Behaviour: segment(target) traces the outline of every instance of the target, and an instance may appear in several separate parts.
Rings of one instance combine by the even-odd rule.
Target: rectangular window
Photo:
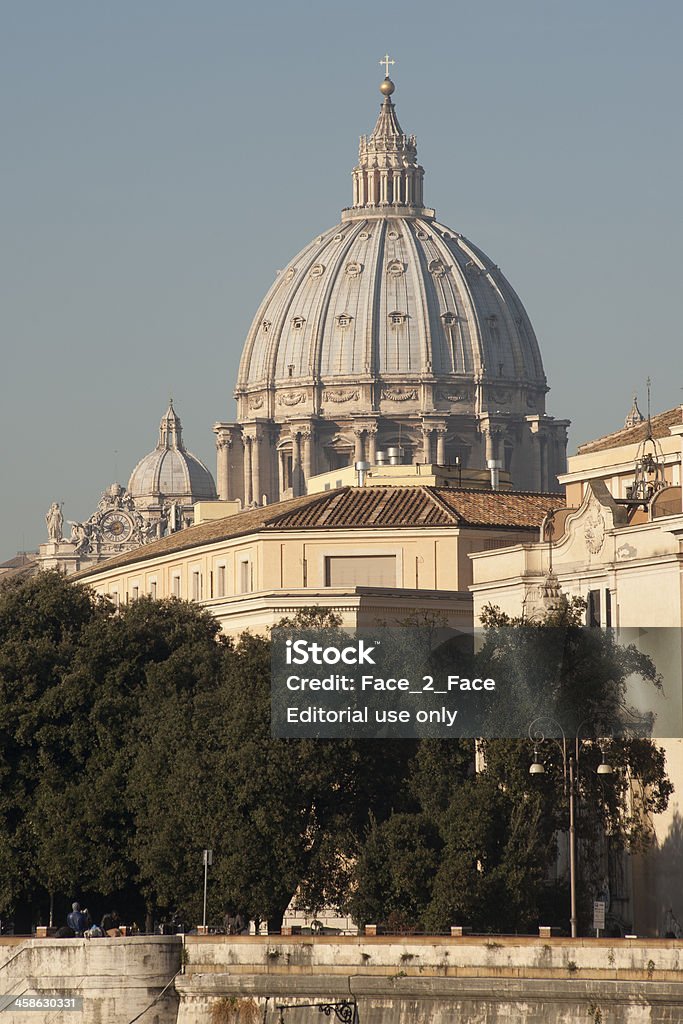
[[[156,599],[157,593],[157,583],[154,579],[154,581],[150,581],[150,587],[149,592],[151,599]]]
[[[133,585],[131,589],[131,596],[133,601],[137,600],[139,596],[139,586],[137,585]]]
[[[109,596],[113,603],[116,609],[119,607],[119,596],[118,591],[112,591]]]
[[[351,588],[357,586],[396,587],[396,577],[397,573],[396,556],[392,555],[369,555],[367,556],[327,556],[326,561],[326,586]]]
[[[174,575],[172,583],[172,588],[173,596],[180,598],[181,596],[181,577],[178,575]]]
[[[605,626],[610,629],[612,625],[612,596],[609,589],[605,589],[604,597],[605,599]]]
[[[220,564],[217,568],[217,597],[223,597],[226,595],[226,567]]]
[[[588,601],[586,613],[586,622],[589,627],[600,627],[601,623],[601,594],[599,590],[591,590],[588,594]]]
[[[240,593],[248,593],[253,591],[253,574],[252,565],[249,560],[242,560],[240,563]]]
[[[200,572],[196,571],[192,573],[192,594],[193,600],[197,601],[201,599],[201,581]]]

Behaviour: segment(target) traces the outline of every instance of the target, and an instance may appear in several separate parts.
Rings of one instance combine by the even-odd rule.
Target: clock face
[[[132,522],[125,513],[117,511],[113,511],[106,514],[102,519],[100,524],[103,537],[107,541],[113,543],[118,543],[125,542],[130,536],[132,532]]]

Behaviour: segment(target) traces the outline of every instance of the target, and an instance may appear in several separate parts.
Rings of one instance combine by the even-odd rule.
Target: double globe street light
[[[529,769],[529,774],[536,776],[546,773],[545,765],[539,760],[538,746],[547,739],[541,727],[544,723],[562,735],[562,742],[553,737],[548,737],[558,748],[562,756],[565,795],[569,797],[569,860],[570,882],[570,916],[571,938],[577,938],[576,889],[576,853],[575,808],[577,770],[582,740],[580,732],[584,722],[579,725],[573,738],[575,746],[573,750],[568,748],[567,736],[559,722],[547,716],[542,716],[531,722],[528,728],[529,737],[534,744],[534,760]],[[600,745],[602,759],[596,771],[599,776],[613,775],[613,768],[606,760],[604,748]]]

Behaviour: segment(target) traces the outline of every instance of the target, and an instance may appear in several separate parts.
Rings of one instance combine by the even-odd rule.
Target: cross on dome
[[[387,53],[384,58],[380,59],[379,64],[381,65],[385,65],[385,77],[389,79],[389,65],[393,66],[396,62],[392,59],[391,59]]]

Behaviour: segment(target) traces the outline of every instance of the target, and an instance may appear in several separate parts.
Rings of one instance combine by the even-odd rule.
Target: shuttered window
[[[326,561],[326,585],[330,587],[346,587],[363,586],[396,587],[396,556],[392,555],[374,556],[327,556]]]

